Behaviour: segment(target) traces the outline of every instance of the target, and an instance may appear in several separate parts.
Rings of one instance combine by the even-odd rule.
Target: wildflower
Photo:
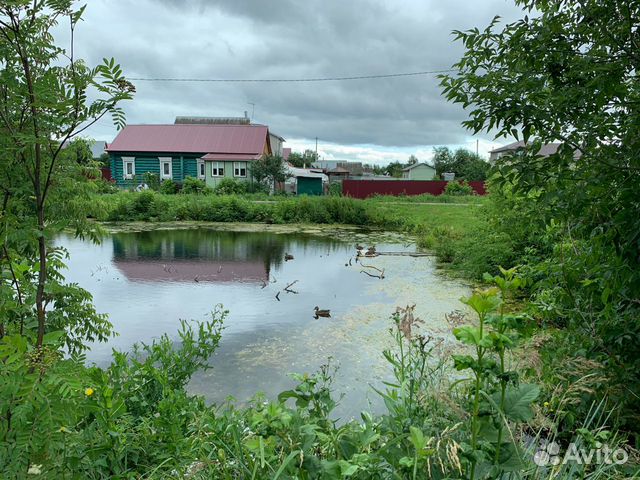
[[[550,404],[549,402],[544,402],[543,406],[546,408],[549,408]]]
[[[94,389],[90,387],[89,387],[84,390],[85,395],[90,397],[91,396],[94,394]]]
[[[27,472],[27,474],[32,475],[39,475],[43,472],[41,471],[42,465],[35,465],[35,464],[30,466]]]

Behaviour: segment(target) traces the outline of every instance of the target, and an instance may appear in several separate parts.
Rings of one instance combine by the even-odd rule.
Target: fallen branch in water
[[[380,275],[371,274],[368,272],[364,270],[361,270],[361,273],[363,273],[369,276],[374,278],[383,279],[385,278],[384,274],[384,270],[383,268]]]
[[[298,280],[296,280],[284,287],[284,291],[288,292],[286,293],[292,293],[297,294],[300,292],[298,292],[289,288],[298,282]]]
[[[382,274],[384,273],[384,269],[382,269],[382,270],[377,267],[370,265],[366,265],[361,262],[361,266],[365,268],[370,268],[382,273]]]
[[[280,300],[279,296],[281,292],[279,290],[275,296],[275,297],[279,302]]]

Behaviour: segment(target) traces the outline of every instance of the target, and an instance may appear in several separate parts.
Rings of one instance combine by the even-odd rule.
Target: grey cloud
[[[261,78],[296,78],[362,75],[442,69],[450,67],[463,54],[460,45],[452,43],[451,30],[485,26],[496,13],[512,20],[521,14],[511,3],[505,0],[465,1],[375,1],[353,0],[302,1],[226,0],[209,1],[149,0],[95,0],[87,7],[86,20],[78,33],[78,52],[94,64],[104,56],[115,56],[130,77]],[[466,116],[460,107],[446,102],[434,76],[317,83],[165,83],[137,82],[137,98],[125,107],[130,123],[171,122],[176,115],[239,115],[252,108],[247,102],[256,103],[256,120],[267,124],[282,136],[293,138],[320,138],[325,141],[343,144],[373,144],[398,147],[463,143],[469,135],[459,124]],[[108,140],[115,133],[107,122],[102,122],[90,133]]]

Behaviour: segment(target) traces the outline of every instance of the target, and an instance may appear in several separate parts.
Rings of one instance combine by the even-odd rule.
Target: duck
[[[355,246],[356,250],[363,250],[364,247],[362,245],[358,244]]]
[[[329,309],[319,309],[319,307],[317,305],[314,309],[315,315],[314,315],[316,319],[319,317],[331,317]]]
[[[294,256],[288,253],[287,254],[286,252],[284,257],[285,261],[293,260],[294,258]]]

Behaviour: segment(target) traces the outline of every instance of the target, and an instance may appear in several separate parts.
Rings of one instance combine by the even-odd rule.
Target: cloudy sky
[[[95,66],[104,57],[115,57],[129,78],[255,79],[335,77],[400,73],[446,69],[459,59],[463,49],[452,40],[451,30],[486,26],[495,14],[512,21],[520,13],[511,0],[181,0],[91,0],[76,34],[76,54]],[[486,137],[472,137],[459,125],[466,115],[459,106],[447,103],[440,94],[437,78],[429,76],[309,83],[249,83],[160,82],[134,81],[137,89],[135,100],[125,105],[128,123],[172,123],[176,115],[218,116],[242,116],[246,109],[255,122],[268,124],[271,130],[286,138],[288,146],[296,150],[314,147],[317,136],[320,155],[327,159],[348,159],[383,164],[393,160],[406,160],[411,153],[429,161],[433,146],[443,145],[475,147],[478,139],[480,154],[506,142]],[[96,139],[111,141],[117,132],[107,118],[87,132]]]

